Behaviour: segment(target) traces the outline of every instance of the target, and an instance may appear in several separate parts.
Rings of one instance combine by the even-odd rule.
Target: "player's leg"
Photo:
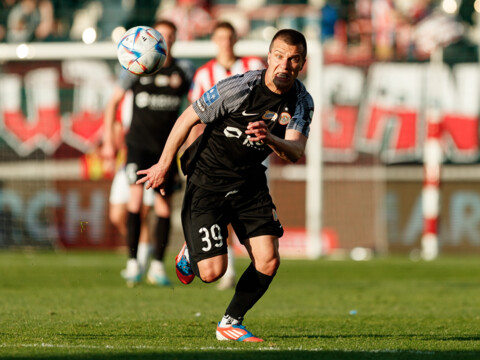
[[[143,192],[143,186],[134,184],[130,186],[130,193],[129,200],[127,204],[127,234],[128,256],[127,266],[126,270],[121,274],[126,280],[128,286],[133,286],[139,282],[142,275],[140,267],[137,260],[137,254],[141,228],[141,212]]]
[[[235,260],[233,242],[233,238],[235,235],[234,231],[231,225],[228,225],[228,237],[227,241],[228,257],[228,264],[225,273],[220,280],[217,286],[217,290],[223,290],[232,289],[235,287],[236,281]]]
[[[217,339],[222,340],[253,341],[262,341],[243,328],[242,322],[245,315],[258,301],[267,290],[275,275],[280,263],[278,239],[283,235],[283,229],[277,215],[276,210],[265,183],[257,182],[246,187],[230,198],[231,205],[234,210],[231,220],[232,225],[240,241],[246,248],[251,259],[251,263],[239,279],[232,299],[226,310],[225,315],[217,327]]]
[[[164,197],[156,192],[155,195],[155,203],[154,208],[156,216],[156,223],[154,235],[155,243],[153,257],[147,277],[147,279],[150,283],[162,286],[172,285],[166,274],[164,263],[165,252],[168,245],[170,232],[171,199],[171,196]]]
[[[245,315],[258,301],[264,295],[273,279],[280,264],[280,258],[278,250],[278,237],[270,235],[264,235],[245,241],[245,245],[252,262],[239,279],[234,295],[227,309],[223,318],[217,328],[217,339],[222,340],[253,341],[263,341],[254,336],[242,326],[242,322]]]
[[[195,276],[199,277],[204,282],[209,283],[217,280],[225,273],[228,261],[226,240],[228,235],[227,227],[229,214],[223,207],[225,194],[220,194],[196,187],[194,184],[187,183],[182,210],[182,224],[186,243],[182,248],[176,259],[176,265],[177,275],[182,283],[189,284]]]
[[[150,206],[145,204],[145,193],[148,191],[144,191],[144,203],[141,210],[141,223],[139,241],[137,253],[137,260],[142,273],[145,273],[149,262],[152,250],[151,239],[151,233],[149,217],[153,206],[153,202]]]
[[[116,228],[120,235],[124,238],[126,237],[127,229],[126,224],[127,208],[126,208],[129,196],[129,186],[124,167],[123,169],[118,170],[114,178],[110,189],[109,204],[109,219]]]

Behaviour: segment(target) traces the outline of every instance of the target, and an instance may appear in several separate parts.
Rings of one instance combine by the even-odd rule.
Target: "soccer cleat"
[[[184,284],[188,284],[192,282],[195,276],[191,267],[188,258],[187,260],[188,250],[185,242],[182,248],[176,258],[176,274],[180,281]]]
[[[250,331],[246,330],[245,326],[240,324],[232,325],[224,327],[217,326],[216,333],[216,338],[221,341],[228,340],[238,341],[245,342],[263,342],[264,340],[260,338],[254,336]],[[217,324],[220,325],[220,323]]]
[[[172,284],[166,275],[152,274],[148,274],[147,277],[147,282],[153,285],[162,286],[171,286]]]
[[[155,259],[151,262],[149,270],[147,274],[147,282],[153,285],[162,286],[171,286],[172,284],[168,278],[166,273],[165,270],[163,262]]]
[[[127,264],[126,269],[125,269],[121,271],[121,275],[126,281],[127,286],[129,287],[133,287],[139,283],[141,279],[142,275],[140,268],[136,259],[128,259]]]

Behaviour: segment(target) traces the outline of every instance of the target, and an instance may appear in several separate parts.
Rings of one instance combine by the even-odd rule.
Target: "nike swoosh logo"
[[[245,109],[242,113],[243,116],[254,116],[259,114],[257,113],[247,113],[246,114]]]

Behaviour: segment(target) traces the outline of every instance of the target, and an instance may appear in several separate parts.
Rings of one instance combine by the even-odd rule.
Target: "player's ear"
[[[300,71],[302,71],[307,60],[305,57],[303,60],[303,62],[300,68]]]

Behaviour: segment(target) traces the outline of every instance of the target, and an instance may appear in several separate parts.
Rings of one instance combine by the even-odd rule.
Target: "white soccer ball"
[[[122,67],[134,74],[144,76],[152,75],[159,71],[164,64],[167,54],[168,48],[162,35],[156,30],[147,26],[138,26],[130,29],[123,35],[117,46],[117,56]]]

